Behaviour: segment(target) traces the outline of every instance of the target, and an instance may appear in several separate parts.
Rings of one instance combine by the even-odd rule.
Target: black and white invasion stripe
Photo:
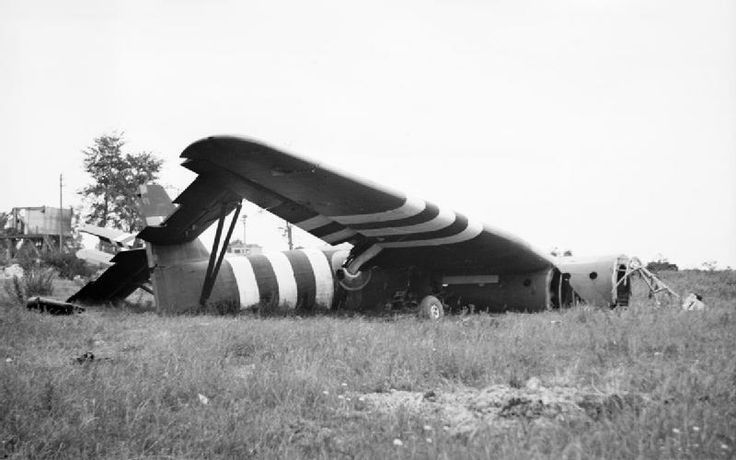
[[[375,213],[338,216],[313,215],[294,224],[331,244],[336,244],[353,239],[357,235],[374,240],[378,248],[404,248],[445,245],[463,242],[475,238],[483,231],[483,225],[453,211],[421,200],[409,197],[405,199],[403,205],[397,208]]]
[[[237,282],[242,309],[257,307],[269,310],[322,309],[331,309],[335,296],[335,286],[333,265],[342,261],[347,256],[347,251],[323,251],[315,249],[307,249],[252,255],[245,257],[227,257]]]

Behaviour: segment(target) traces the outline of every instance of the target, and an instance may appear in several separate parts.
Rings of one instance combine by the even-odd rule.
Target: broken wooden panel
[[[90,282],[67,300],[69,302],[77,302],[87,304],[94,304],[103,303],[125,299],[137,289],[147,283],[150,278],[145,248],[118,252],[112,260],[113,265],[95,280]]]

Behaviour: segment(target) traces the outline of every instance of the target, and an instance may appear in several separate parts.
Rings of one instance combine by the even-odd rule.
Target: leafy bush
[[[20,278],[16,276],[5,281],[4,287],[8,296],[22,305],[27,301],[28,297],[35,296],[48,296],[53,294],[53,282],[57,275],[56,271],[52,268],[32,267],[25,271],[24,277]]]
[[[39,264],[40,260],[38,257],[38,252],[33,249],[30,245],[25,245],[17,251],[14,256],[9,262],[16,263],[22,267],[26,271],[31,269]]]
[[[16,275],[11,278],[5,280],[4,284],[4,288],[9,298],[16,302],[20,304],[24,304],[26,300],[25,290],[22,279],[17,277]]]
[[[25,292],[28,297],[35,295],[51,295],[53,292],[53,282],[57,275],[56,271],[52,268],[44,268],[36,267],[27,271],[23,279],[25,286]]]
[[[95,270],[73,254],[67,253],[49,252],[42,255],[41,260],[42,264],[57,270],[59,278],[74,279],[76,276],[87,277],[91,276]]]

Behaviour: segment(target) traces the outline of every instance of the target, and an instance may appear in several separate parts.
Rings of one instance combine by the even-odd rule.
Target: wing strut
[[[220,217],[219,218],[214,242],[212,248],[200,298],[200,305],[204,306],[209,298],[213,288],[233,231],[242,207],[242,202],[238,202],[235,208],[235,212],[232,219],[227,233],[221,245],[220,242],[225,219],[228,213],[228,205],[223,205]],[[217,254],[219,245],[219,255]]]
[[[655,295],[661,292],[665,292],[670,296],[680,298],[680,296],[644,266],[638,258],[632,257],[630,260],[625,272],[618,281],[613,289],[615,289],[633,275],[633,274],[638,272],[641,278],[645,283],[649,289],[649,298],[654,298],[658,306],[659,304],[659,300]]]

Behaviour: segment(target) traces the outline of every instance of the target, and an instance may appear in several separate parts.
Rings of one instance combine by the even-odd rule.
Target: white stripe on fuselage
[[[230,264],[233,270],[239,292],[241,309],[251,308],[257,306],[260,301],[260,294],[254,271],[250,262],[247,257],[228,257],[227,260]]]
[[[279,296],[279,307],[283,307],[291,309],[295,309],[297,302],[297,286],[294,272],[290,262],[285,254],[280,252],[262,254],[267,257],[271,264],[278,284]]]
[[[332,303],[334,296],[334,285],[333,272],[325,255],[322,251],[314,249],[306,249],[301,252],[307,257],[312,268],[315,280],[315,306],[322,308],[331,308]]]

